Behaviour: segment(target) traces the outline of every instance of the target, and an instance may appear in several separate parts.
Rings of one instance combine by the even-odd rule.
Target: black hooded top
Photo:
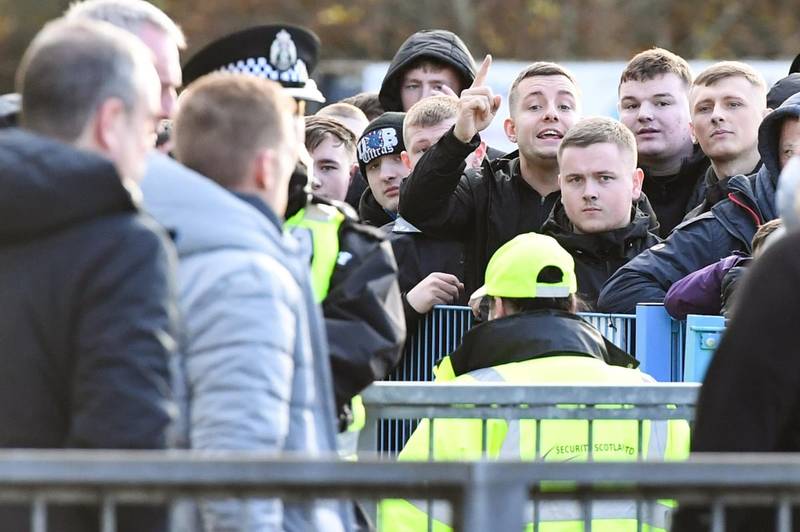
[[[402,102],[400,96],[400,86],[403,75],[410,64],[422,57],[429,57],[453,66],[460,73],[464,89],[473,83],[476,72],[475,63],[465,43],[455,34],[446,30],[434,29],[419,31],[410,36],[401,46],[395,55],[384,78],[379,94],[380,103],[385,111],[403,111]]]
[[[695,145],[692,154],[682,162],[680,169],[676,174],[665,176],[652,176],[649,168],[642,166],[645,176],[642,189],[650,201],[653,209],[657,215],[660,226],[659,235],[664,238],[683,220],[686,215],[703,201],[706,191],[706,185],[705,176],[710,162],[698,145]]]

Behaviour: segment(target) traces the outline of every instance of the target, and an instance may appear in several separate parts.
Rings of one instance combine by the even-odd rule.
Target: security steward
[[[354,424],[352,411],[363,412],[361,408],[351,409],[351,400],[374,380],[384,378],[399,361],[406,333],[401,296],[397,282],[397,265],[390,246],[380,231],[358,223],[356,215],[348,205],[338,202],[332,204],[309,194],[308,180],[313,164],[298,164],[289,186],[289,203],[285,214],[286,226],[307,250],[315,295],[321,303],[326,325],[340,428],[357,431],[364,422],[361,415]],[[280,83],[298,102],[298,134],[303,145],[305,102],[323,103],[325,99],[310,76],[317,62],[320,43],[316,35],[304,28],[288,25],[269,25],[250,28],[223,37],[209,44],[188,60],[183,72],[186,83],[213,71],[248,73]],[[306,152],[301,160],[311,161]]]
[[[635,385],[654,381],[636,368],[639,362],[606,339],[591,325],[575,314],[577,285],[573,259],[552,237],[527,232],[518,236],[498,249],[488,264],[484,284],[471,298],[487,297],[489,301],[489,320],[469,331],[458,349],[438,363],[437,382],[474,382],[528,384],[572,384]],[[538,426],[534,420],[498,420],[486,422],[486,458],[558,461],[584,461],[588,459],[588,422],[584,420],[544,420]],[[451,461],[477,460],[483,456],[482,420],[434,419],[433,457],[429,452],[429,421],[422,421],[399,456],[399,461],[439,460]],[[453,530],[449,509],[439,503],[395,499],[382,502],[379,513],[380,529],[385,532],[412,531],[449,531]],[[639,455],[638,422],[634,420],[600,420],[593,423],[592,459],[598,461],[636,461]],[[641,453],[644,459],[678,460],[687,458],[689,447],[689,426],[685,421],[644,421]],[[603,532],[637,531],[637,514],[635,501],[603,501],[592,504],[592,530]],[[584,525],[581,504],[576,502],[549,501],[538,504],[538,531],[582,531]],[[659,500],[649,512],[645,506],[643,530],[666,530],[673,503]]]

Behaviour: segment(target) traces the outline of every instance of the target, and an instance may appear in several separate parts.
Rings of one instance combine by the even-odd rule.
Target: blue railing
[[[642,369],[661,382],[694,382],[701,381],[713,353],[718,345],[725,326],[724,317],[691,315],[684,322],[671,319],[662,305],[644,304],[638,306],[636,315],[588,313],[580,314],[613,343],[634,356],[642,363]],[[438,306],[422,320],[416,333],[407,342],[402,361],[387,380],[396,381],[430,381],[434,379],[433,370],[437,361],[457,348],[463,336],[473,324],[472,313],[468,307],[452,306]]]

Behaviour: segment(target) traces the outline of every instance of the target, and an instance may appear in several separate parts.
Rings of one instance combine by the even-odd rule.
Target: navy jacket
[[[166,430],[177,411],[172,399],[169,365],[175,355],[177,326],[173,272],[175,265],[174,252],[165,231],[140,210],[109,160],[21,130],[9,129],[0,133],[0,283],[0,368],[4,382],[0,389],[0,448],[157,449],[167,447]],[[97,531],[99,511],[94,507],[50,507],[48,531]],[[160,530],[164,525],[164,515],[152,510],[131,515],[120,509],[118,530]],[[1,506],[0,530],[28,531],[29,510]]]
[[[650,248],[632,260],[611,277],[601,291],[598,301],[598,310],[602,312],[633,313],[638,302],[662,302],[668,289],[673,283],[687,275],[738,251],[750,254],[752,237],[760,224],[778,217],[775,195],[780,169],[778,154],[778,142],[783,119],[789,116],[800,117],[800,93],[790,98],[778,109],[769,114],[761,124],[759,132],[759,149],[763,164],[757,172],[750,176],[735,176],[730,179],[728,198],[714,205],[711,210],[678,226],[665,241]]]

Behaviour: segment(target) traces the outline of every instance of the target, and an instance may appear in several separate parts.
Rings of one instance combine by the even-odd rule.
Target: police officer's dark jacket
[[[384,379],[399,361],[405,337],[403,306],[397,282],[397,265],[390,244],[380,230],[357,222],[350,208],[336,201],[335,206],[346,215],[339,229],[339,258],[331,276],[330,287],[322,305],[329,345],[337,407],[341,413],[350,400],[375,380]],[[313,198],[314,202],[324,203],[323,199]]]
[[[174,354],[177,332],[173,272],[175,261],[166,231],[140,211],[131,193],[123,186],[113,165],[106,159],[21,130],[9,129],[0,132],[0,262],[0,325],[2,380],[0,391],[0,448],[47,448],[142,449],[166,447],[166,430],[175,412],[170,383],[169,363]],[[97,508],[48,508],[51,529],[63,532],[99,530]],[[26,505],[17,512],[5,505],[0,510],[1,529],[29,531],[31,513]],[[161,530],[165,516],[147,515],[120,517],[121,530]]]
[[[602,336],[599,331],[577,315],[559,310],[538,310],[524,312],[486,322],[471,329],[464,337],[462,344],[449,356],[456,375],[462,375],[474,370],[551,356],[584,356],[597,358],[615,366],[635,368],[640,364],[637,360]]]
[[[710,211],[679,225],[665,241],[642,253],[617,271],[605,285],[598,299],[598,311],[634,313],[637,302],[661,302],[672,283],[688,274],[731,254],[735,251],[751,252],[751,240],[759,225],[778,217],[775,201],[775,192],[780,171],[778,145],[782,122],[787,117],[800,117],[800,93],[786,100],[782,106],[765,117],[759,129],[759,150],[763,163],[758,172],[750,176],[735,176],[730,179],[728,198],[714,205]]]
[[[602,287],[611,275],[638,254],[661,241],[657,236],[649,231],[650,216],[636,207],[632,207],[631,223],[624,228],[593,234],[579,234],[575,232],[562,204],[559,201],[542,229],[542,233],[551,236],[572,255],[575,261],[575,272],[578,284],[578,293],[591,309],[595,308],[597,298]]]

